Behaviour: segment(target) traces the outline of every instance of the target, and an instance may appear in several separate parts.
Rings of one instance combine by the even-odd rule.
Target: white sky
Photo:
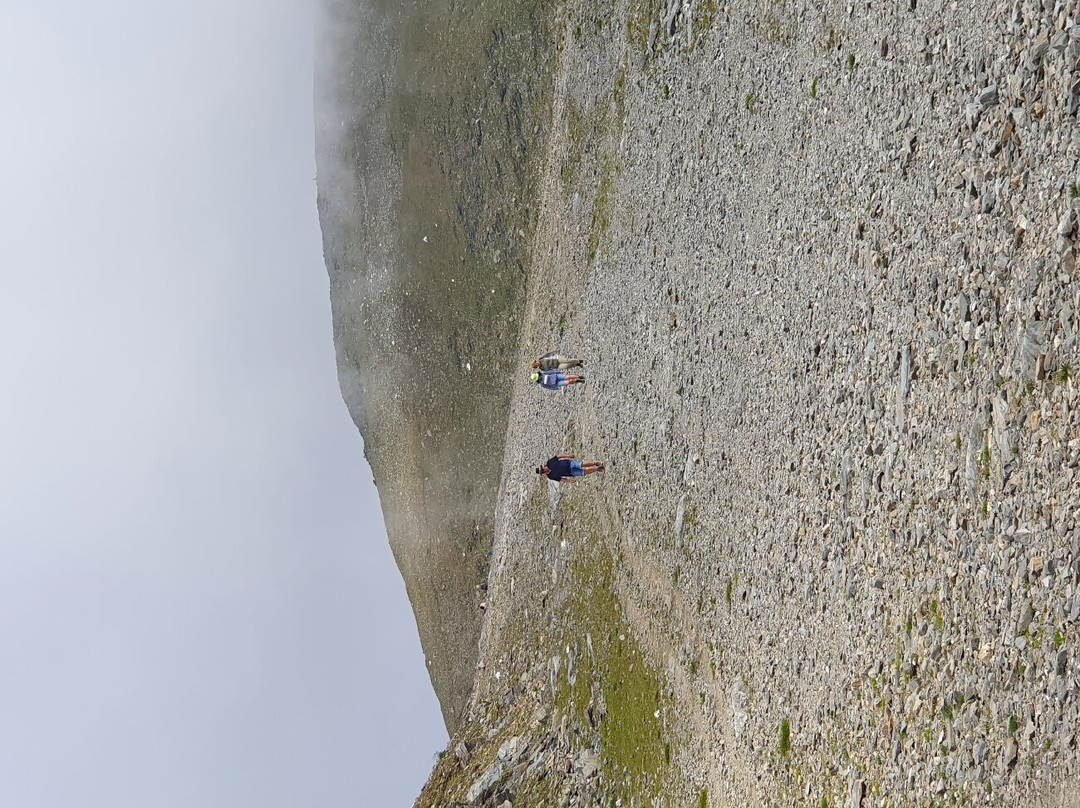
[[[310,0],[0,0],[0,517],[0,805],[16,808],[251,808],[411,805],[446,739],[399,574],[393,565],[361,443],[340,399],[334,367],[327,284],[315,207]]]

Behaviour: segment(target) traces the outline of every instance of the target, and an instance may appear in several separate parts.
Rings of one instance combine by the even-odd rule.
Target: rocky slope
[[[335,344],[343,396],[360,431],[379,492],[387,533],[412,604],[429,671],[448,728],[453,731],[472,686],[481,618],[478,590],[486,578],[509,395],[507,381],[518,336],[524,283],[524,247],[535,217],[521,201],[530,197],[531,134],[547,116],[549,47],[546,18],[528,2],[513,0],[491,5],[389,0],[324,0],[325,20],[316,79],[318,203],[331,290]]]
[[[556,9],[554,82],[525,269],[528,279],[514,368],[551,346],[588,357],[589,385],[548,396],[514,373],[495,519],[488,609],[468,708],[417,805],[847,806],[1077,804],[1080,598],[1080,276],[1076,268],[1080,30],[1077,3],[862,2],[564,2]],[[562,488],[537,481],[530,468],[559,449],[608,460],[608,474]]]
[[[521,382],[515,388],[497,519],[490,611],[469,718],[417,804],[828,805],[1018,804],[1041,795],[1051,804],[1076,804],[1078,633],[1080,626],[1080,385],[1075,377],[1080,283],[1075,264],[1080,36],[1074,4],[730,4],[674,2],[564,6],[548,162],[532,259],[521,361],[554,341],[589,358],[590,386],[550,399]],[[610,461],[608,477],[549,493],[528,472],[535,461],[567,447]]]

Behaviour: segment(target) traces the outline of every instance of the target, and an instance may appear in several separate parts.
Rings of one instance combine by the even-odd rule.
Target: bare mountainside
[[[1080,596],[1080,277],[1076,265],[1080,84],[1076,2],[874,2],[570,0],[551,6],[552,98],[533,148],[535,225],[522,255],[526,284],[517,345],[501,383],[512,387],[493,525],[493,554],[474,685],[459,725],[417,803],[421,806],[814,806],[1077,805]],[[588,358],[589,385],[546,396],[515,371],[552,344]],[[538,481],[530,468],[559,449],[608,461],[606,475],[559,487]]]
[[[316,75],[318,203],[329,276],[339,375],[344,398],[362,435],[380,497],[389,540],[412,604],[431,679],[448,729],[453,730],[473,683],[481,616],[476,588],[486,580],[512,368],[524,291],[526,238],[535,224],[529,170],[532,134],[548,116],[544,68],[550,59],[549,25],[528,1],[481,3],[326,0],[326,29]]]

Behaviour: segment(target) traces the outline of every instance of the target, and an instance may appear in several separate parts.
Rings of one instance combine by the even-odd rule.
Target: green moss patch
[[[576,550],[567,584],[570,591],[565,613],[568,636],[563,640],[576,649],[572,680],[567,670],[563,671],[557,691],[557,709],[570,712],[584,728],[598,723],[602,766],[601,780],[604,791],[623,796],[654,797],[661,794],[674,773],[671,768],[671,739],[665,736],[663,717],[667,709],[662,693],[661,678],[640,647],[622,613],[615,587],[615,577],[612,555],[594,533]],[[590,534],[589,527],[578,523],[590,518],[571,516],[564,527],[575,535]]]

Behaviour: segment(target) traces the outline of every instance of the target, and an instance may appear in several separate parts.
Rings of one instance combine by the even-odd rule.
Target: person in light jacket
[[[532,368],[536,370],[547,371],[557,370],[564,371],[576,367],[583,367],[584,363],[582,359],[568,358],[561,357],[558,353],[549,353],[532,362]]]

